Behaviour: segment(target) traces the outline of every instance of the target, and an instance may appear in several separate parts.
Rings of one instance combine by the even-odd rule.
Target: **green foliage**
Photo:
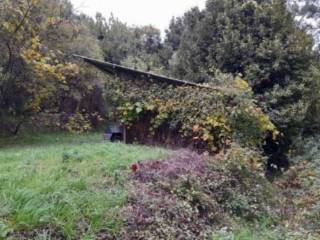
[[[182,154],[164,161],[139,162],[145,159],[155,159],[168,155],[168,151],[151,148],[102,143],[98,135],[31,134],[17,138],[0,139],[0,238],[25,239],[111,238],[121,230],[120,208],[126,203],[128,189],[130,202],[121,212],[126,218],[126,239],[136,234],[148,238],[163,236],[167,239],[187,238],[248,239],[305,239],[311,236],[317,239],[319,226],[319,154],[318,137],[304,141],[293,161],[297,164],[271,185],[263,176],[265,159],[256,149],[262,145],[266,132],[272,132],[274,139],[282,132],[292,135],[304,129],[306,134],[319,131],[319,94],[320,68],[312,50],[312,39],[286,8],[285,0],[266,1],[258,0],[208,0],[204,11],[194,7],[182,17],[173,19],[166,34],[166,40],[162,42],[159,30],[151,26],[130,27],[112,16],[108,21],[99,13],[95,19],[74,13],[70,2],[66,0],[1,0],[0,8],[0,129],[10,130],[14,134],[18,133],[22,123],[66,130],[72,133],[84,133],[98,126],[105,118],[107,101],[109,119],[120,119],[128,128],[133,128],[139,123],[144,123],[151,137],[168,130],[173,130],[175,137],[199,149],[218,154],[213,158],[205,159],[194,153]],[[72,54],[84,55],[155,73],[172,73],[180,78],[206,84],[198,88],[169,86],[144,79],[109,78],[70,58]],[[290,10],[297,16],[318,19],[317,1],[309,1]],[[130,171],[129,164],[138,161]],[[132,170],[131,179],[128,184],[128,175]]]
[[[283,130],[300,127],[304,119],[309,104],[307,98],[310,80],[308,72],[312,58],[312,39],[302,30],[296,26],[293,17],[286,8],[285,1],[280,0],[274,1],[231,1],[209,0],[203,12],[195,9],[185,15],[185,26],[177,53],[173,63],[173,71],[178,77],[198,82],[210,82],[210,68],[218,69],[223,72],[237,74],[241,73],[249,82],[252,87],[259,104],[277,126]]]
[[[146,71],[150,71],[151,70],[159,72],[162,67],[160,51],[162,47],[160,31],[152,26],[132,27],[120,21],[113,16],[107,21],[99,12],[96,16],[96,24],[93,24],[93,32],[100,41],[100,46],[103,52],[103,56],[105,60],[116,64],[121,64],[130,67]]]
[[[101,230],[106,229],[111,233],[118,231],[122,222],[117,211],[126,202],[127,196],[123,183],[126,179],[130,164],[138,160],[155,159],[168,155],[169,151],[153,148],[134,146],[128,146],[121,144],[111,144],[103,142],[101,134],[72,135],[62,134],[36,134],[29,133],[19,138],[1,139],[0,163],[0,239],[34,239],[46,234],[49,239],[79,239],[86,235],[93,237]]]
[[[319,52],[320,42],[320,33],[319,29],[320,21],[320,1],[318,0],[288,0],[288,5],[292,13],[295,15],[297,23],[301,28],[307,29],[308,32],[312,34],[315,40],[315,47]]]
[[[77,133],[87,132],[87,131],[91,130],[91,128],[90,119],[86,118],[86,116],[78,113],[68,118],[68,122],[65,124],[64,128],[70,132]]]
[[[228,229],[223,229],[218,232],[214,234],[212,240],[254,240],[258,239],[265,240],[278,240],[283,239],[285,238],[284,234],[280,231],[276,229],[270,229],[270,228],[267,221],[266,223],[262,222],[260,226],[255,227],[249,226],[238,227],[238,229],[231,231],[226,230]]]
[[[148,129],[151,134],[155,134],[161,127],[166,126],[170,129],[178,131],[181,139],[187,139],[196,146],[201,146],[212,152],[218,152],[229,146],[232,141],[237,141],[249,146],[259,146],[262,142],[265,133],[269,130],[276,136],[278,132],[267,116],[257,106],[252,98],[252,92],[247,82],[239,77],[234,79],[229,75],[220,75],[215,81],[221,80],[227,86],[223,87],[210,88],[174,87],[162,85],[160,89],[158,84],[140,82],[139,80],[135,80],[125,79],[130,82],[130,88],[127,87],[127,83],[121,79],[109,80],[108,88],[114,89],[114,104],[118,104],[118,116],[126,126],[133,127],[140,121],[146,121],[150,122],[150,129]]]
[[[309,93],[308,98],[310,102],[310,106],[306,115],[305,128],[307,133],[317,134],[318,133],[320,128],[319,124],[320,114],[319,116],[320,108],[319,94],[320,92],[320,62],[315,62],[310,71],[311,71],[310,74],[312,79],[311,86],[311,90]]]
[[[1,19],[0,30],[1,39],[0,48],[4,54],[0,61],[0,116],[2,123],[1,129],[9,129],[16,135],[21,125],[33,116],[41,114],[49,116],[47,122],[50,122],[50,114],[64,113],[66,112],[70,115],[76,114],[75,118],[82,113],[93,114],[98,113],[102,116],[104,110],[100,107],[92,106],[86,98],[100,97],[95,90],[102,81],[92,82],[93,72],[73,62],[69,56],[75,53],[86,54],[98,57],[102,56],[98,43],[91,34],[87,26],[76,18],[72,11],[72,7],[69,2],[57,0],[52,1],[42,0],[24,0],[22,1],[4,1],[0,2]],[[59,121],[54,124],[62,126],[69,121]],[[67,125],[64,129],[70,129]],[[87,130],[86,126],[81,130]],[[90,118],[90,125],[93,123]]]
[[[172,19],[170,26],[166,33],[166,40],[162,42],[159,30],[151,26],[133,27],[124,24],[113,16],[107,20],[101,14],[97,14],[95,20],[82,14],[78,15],[73,12],[72,6],[68,1],[26,0],[16,2],[5,0],[0,4],[1,18],[0,34],[2,39],[0,46],[3,57],[0,61],[1,74],[0,93],[2,128],[15,133],[26,120],[32,121],[31,116],[43,116],[42,122],[70,131],[82,132],[98,126],[100,120],[106,116],[106,105],[102,99],[104,94],[116,99],[118,93],[103,89],[105,78],[83,65],[70,59],[70,55],[75,53],[105,60],[146,71],[152,71],[158,73],[168,73],[169,67],[179,78],[212,84],[218,84],[213,80],[218,71],[245,76],[252,88],[258,105],[281,130],[289,132],[296,127],[301,127],[308,110],[312,116],[309,98],[310,88],[314,83],[314,75],[308,72],[312,53],[311,38],[296,26],[283,1],[223,1],[209,0],[204,11],[194,8],[185,13],[183,17]],[[254,126],[252,132],[260,132],[259,125],[251,116],[253,112],[248,114],[243,111],[235,114],[234,118],[246,120],[246,124]],[[167,118],[166,114],[160,115],[154,122],[159,125]],[[229,84],[220,77],[219,84]],[[59,120],[54,119],[53,114],[60,114]],[[217,117],[225,117],[223,113],[218,112]],[[114,106],[108,106],[111,113]],[[248,126],[238,126],[244,128]]]

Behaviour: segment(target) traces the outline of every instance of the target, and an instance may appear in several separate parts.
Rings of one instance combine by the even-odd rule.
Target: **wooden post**
[[[124,144],[127,144],[127,135],[126,126],[123,126],[123,140]]]

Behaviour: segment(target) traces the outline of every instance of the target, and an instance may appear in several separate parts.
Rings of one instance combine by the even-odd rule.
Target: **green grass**
[[[283,237],[283,233],[277,232],[275,230],[271,230],[267,228],[260,228],[257,230],[253,228],[249,227],[242,227],[242,228],[235,230],[232,232],[219,233],[214,235],[212,239],[213,240],[273,240],[286,239],[284,238]]]
[[[4,238],[8,232],[39,231],[43,229],[52,228],[61,231],[66,238],[70,239],[74,238],[79,239],[79,235],[86,236],[89,240],[91,235],[102,229],[117,232],[122,219],[118,216],[118,210],[126,201],[126,177],[130,171],[130,164],[141,160],[158,159],[168,155],[169,151],[158,148],[107,143],[101,140],[101,134],[75,135],[61,134],[31,134],[18,137],[18,138],[0,139],[0,237]]]

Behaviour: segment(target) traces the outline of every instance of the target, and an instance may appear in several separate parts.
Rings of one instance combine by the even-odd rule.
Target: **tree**
[[[226,0],[208,0],[205,9],[201,12],[193,10],[189,12],[190,20],[186,21],[186,25],[178,51],[176,61],[173,67],[173,72],[177,77],[184,78],[198,82],[209,82],[216,69],[226,72],[244,76],[249,82],[259,103],[281,130],[285,131],[297,127],[303,122],[308,106],[306,99],[310,78],[308,74],[312,58],[312,40],[305,31],[297,27],[293,17],[286,7],[286,2],[281,0],[272,1]]]
[[[32,112],[38,111],[42,100],[50,95],[52,87],[51,83],[45,92],[45,87],[42,87],[42,91],[38,92],[37,97],[34,93],[36,87],[40,88],[43,84],[35,84],[32,74],[28,69],[28,64],[24,61],[27,54],[33,55],[35,59],[32,64],[39,64],[38,60],[43,57],[40,47],[40,37],[36,29],[32,25],[32,17],[40,2],[33,0],[26,1],[3,1],[1,4],[1,22],[0,33],[2,37],[1,45],[1,49],[4,54],[1,60],[0,102],[1,106],[0,116],[3,122],[3,118],[10,118],[14,117],[18,122],[12,129],[13,133],[17,132],[22,121]],[[51,75],[56,73],[50,64],[43,62],[48,70],[50,68]],[[40,76],[42,68],[38,68],[37,72]]]
[[[84,48],[93,56],[102,56],[98,43],[95,44],[95,39],[91,36],[87,26],[78,20],[72,12],[72,6],[68,1],[52,0],[25,0],[21,1],[3,1],[0,8],[1,14],[0,34],[3,40],[0,44],[0,48],[4,54],[0,61],[0,119],[13,133],[17,133],[22,123],[34,116],[48,116],[48,122],[54,114],[66,115],[65,119],[61,118],[55,123],[63,128],[68,125],[69,118],[76,113],[88,122],[90,116],[97,113],[82,107],[88,105],[83,103],[88,96],[95,93],[97,83],[92,80],[94,75],[84,68],[80,69],[78,65],[69,56],[74,53],[82,53]],[[68,105],[66,102],[74,102]]]
[[[170,28],[166,30],[166,35],[165,44],[171,47],[173,51],[177,51],[179,47],[181,41],[181,37],[185,27],[182,17],[178,17],[176,18],[172,18],[169,27]]]
[[[107,21],[103,18],[101,14],[97,14],[96,18],[97,22],[98,33],[97,38],[100,39],[100,45],[103,51],[104,58],[105,60],[116,64],[120,64],[122,60],[124,60],[130,53],[138,48],[138,43],[136,40],[135,32],[124,23],[120,21],[113,16]]]
[[[202,48],[198,45],[201,22],[204,16],[203,12],[202,12],[197,8],[192,8],[189,12],[185,13],[184,17],[184,21],[185,29],[182,34],[178,50],[173,56],[171,61],[173,74],[179,78],[184,78],[191,81],[200,82],[208,82],[208,77],[207,72],[208,68],[203,58],[203,53],[207,50],[204,48]]]
[[[288,0],[288,4],[289,8],[294,15],[297,22],[300,27],[307,29],[307,31],[313,35],[315,40],[315,48],[319,48],[320,40],[320,1],[318,0]]]
[[[161,52],[162,62],[166,69],[169,69],[170,63],[172,66],[172,62],[174,61],[176,51],[179,49],[182,37],[184,31],[186,26],[185,21],[187,17],[183,15],[183,17],[172,18],[169,27],[170,28],[166,30],[166,35],[163,48]],[[195,8],[195,11],[199,11],[198,9],[196,10]],[[188,14],[190,13],[185,13]]]

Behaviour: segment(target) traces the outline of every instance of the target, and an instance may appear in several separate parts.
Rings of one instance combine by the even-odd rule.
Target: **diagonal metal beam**
[[[98,60],[78,55],[73,55],[74,57],[83,59],[86,62],[107,73],[112,75],[123,74],[143,79],[151,79],[157,81],[161,83],[165,83],[174,85],[179,86],[190,86],[210,89],[214,90],[218,90],[217,89],[209,86],[197,84],[189,81],[181,80],[164,76],[138,70],[111,63]]]

